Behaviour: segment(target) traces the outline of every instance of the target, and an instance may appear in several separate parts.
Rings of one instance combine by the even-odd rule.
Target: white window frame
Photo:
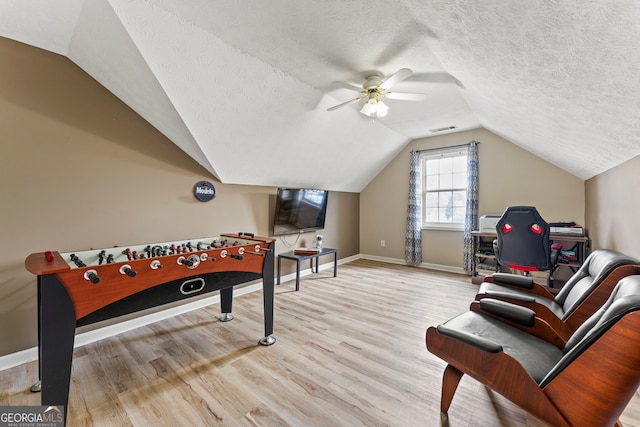
[[[430,150],[425,150],[420,153],[421,181],[422,215],[423,221],[422,228],[426,229],[460,231],[464,231],[464,216],[461,222],[427,222],[427,193],[446,191],[465,191],[465,206],[466,204],[466,195],[468,183],[468,170],[466,170],[466,176],[464,186],[446,186],[437,190],[427,190],[427,160],[457,157],[463,157],[467,158],[467,145]],[[465,160],[465,165],[468,163]]]

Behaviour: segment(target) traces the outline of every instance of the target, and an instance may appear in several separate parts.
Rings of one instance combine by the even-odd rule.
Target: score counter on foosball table
[[[219,290],[221,303],[222,321],[232,320],[233,286],[261,279],[263,283],[265,336],[259,342],[264,345],[273,344],[274,252],[274,239],[256,237],[248,232],[214,237],[62,253],[52,251],[30,254],[25,261],[26,269],[38,276],[38,321],[40,376],[43,405],[63,405],[67,404],[75,328],[130,313]]]

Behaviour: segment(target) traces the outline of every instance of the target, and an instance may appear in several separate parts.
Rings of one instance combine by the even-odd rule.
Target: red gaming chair
[[[509,206],[497,223],[496,228],[497,235],[496,250],[496,259],[499,265],[506,266],[514,270],[522,271],[525,275],[532,271],[549,271],[548,285],[553,287],[553,273],[556,267],[562,244],[552,244],[550,237],[550,228],[548,224],[540,215],[535,207],[525,206]]]

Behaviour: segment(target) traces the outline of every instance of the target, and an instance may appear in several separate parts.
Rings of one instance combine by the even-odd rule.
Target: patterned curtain
[[[467,167],[468,179],[467,196],[465,220],[464,231],[464,261],[463,259],[464,270],[470,274],[473,270],[473,266],[475,259],[473,252],[473,239],[471,235],[471,231],[477,229],[478,225],[478,162],[477,141],[471,141],[468,146],[468,163]]]
[[[420,160],[420,155],[418,151],[412,150],[410,154],[409,194],[407,220],[407,227],[405,243],[405,260],[407,264],[416,266],[422,264],[422,249],[421,228],[422,224],[421,207],[421,198],[420,187],[421,183]]]

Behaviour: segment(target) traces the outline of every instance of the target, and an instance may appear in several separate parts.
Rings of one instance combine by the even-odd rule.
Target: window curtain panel
[[[472,230],[476,230],[478,226],[478,171],[479,167],[477,147],[478,143],[475,141],[471,141],[468,146],[467,170],[468,176],[467,198],[463,239],[464,239],[464,254],[463,265],[464,269],[468,274],[473,271],[475,261],[473,239],[471,233]]]
[[[421,212],[422,208],[420,188],[421,182],[420,159],[420,155],[418,151],[412,150],[410,154],[409,194],[408,203],[407,226],[405,244],[405,260],[407,264],[416,266],[422,264],[422,242],[421,235],[422,217]]]

